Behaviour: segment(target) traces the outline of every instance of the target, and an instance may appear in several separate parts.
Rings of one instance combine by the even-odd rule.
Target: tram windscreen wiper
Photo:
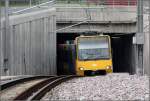
[[[86,59],[94,59],[95,58],[95,54],[91,53],[86,53],[86,54],[88,58]]]

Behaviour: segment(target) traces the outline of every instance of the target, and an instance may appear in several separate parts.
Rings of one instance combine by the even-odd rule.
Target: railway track
[[[31,76],[29,77],[21,78],[14,80],[10,80],[9,82],[1,83],[0,86],[1,87],[0,91],[2,91],[10,88],[11,87],[16,86],[14,85],[20,84],[24,82],[28,82],[28,81],[40,79],[44,78],[53,77],[51,76]]]
[[[70,75],[68,76],[47,76],[42,80],[37,82],[31,86],[29,87],[25,90],[18,94],[10,100],[29,100],[27,101],[35,100],[39,100],[48,92],[53,88],[61,83],[73,78],[77,77],[79,76]],[[4,86],[3,84],[3,90],[5,89],[10,90],[7,88],[11,88],[16,84],[14,83],[9,83],[9,85],[8,83],[6,87],[6,85]],[[24,81],[22,80],[17,81],[19,82],[15,81],[13,82],[16,82],[18,84]],[[29,78],[27,79],[24,80],[26,81],[28,80],[31,81]],[[42,78],[42,77],[37,77],[39,78],[43,79]],[[35,79],[36,77],[32,78]]]
[[[37,83],[38,83],[50,77],[53,77],[51,76],[30,76],[28,77],[20,78],[13,80],[8,81],[10,82],[1,83],[0,85],[1,87],[0,92],[1,100],[9,100],[7,101],[14,99],[17,95],[21,93],[30,87],[36,84]]]

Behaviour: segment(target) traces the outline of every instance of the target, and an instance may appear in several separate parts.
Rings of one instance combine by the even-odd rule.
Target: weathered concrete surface
[[[144,61],[143,59],[144,63],[144,73],[148,74],[150,77],[150,64],[149,55],[150,57],[149,51],[149,47],[150,49],[149,44],[150,44],[149,41],[150,40],[149,37],[149,27],[148,14],[145,14],[144,17],[144,33],[145,37],[144,46]]]
[[[107,6],[104,6],[100,7],[57,7],[56,12],[57,10],[57,29],[60,29],[66,26],[78,23],[84,21],[88,21],[85,23],[86,22],[79,24],[81,25],[76,26],[63,30],[59,31],[62,32],[83,32],[88,30],[92,31],[96,31],[108,33],[135,33],[136,31],[136,7],[134,6],[128,7],[122,7],[118,6],[118,7]],[[90,28],[89,26],[90,24]]]
[[[57,8],[57,19],[58,23],[60,21],[83,21],[83,19],[85,19],[89,17],[90,16],[92,21],[103,21],[101,22],[108,21],[118,21],[116,22],[121,21],[119,22],[124,21],[122,22],[128,21],[132,21],[130,22],[136,21],[136,6],[127,7],[123,6],[125,7],[114,7],[105,6],[101,7],[72,7],[68,8],[63,7]],[[88,15],[89,13],[89,16]]]
[[[2,37],[4,45],[5,46],[7,46],[6,49],[3,49],[3,55],[7,54],[6,55],[5,58],[0,57],[3,62],[4,60],[4,65],[3,63],[1,68],[2,72],[2,75],[55,75],[56,73],[56,23],[56,16],[55,9],[48,9],[46,10],[33,12],[31,13],[22,14],[18,15],[10,16],[9,26],[10,28],[8,35],[4,36],[5,34],[5,19],[1,19],[2,25],[1,27],[2,31]]]
[[[1,69],[3,66],[3,58],[4,60],[3,55],[4,55],[3,48],[4,44],[3,46],[3,37],[2,39],[3,36],[1,26],[1,21],[0,24],[0,75],[2,72],[1,73],[2,69]],[[1,20],[1,15],[0,18]],[[1,10],[0,12],[1,14]]]

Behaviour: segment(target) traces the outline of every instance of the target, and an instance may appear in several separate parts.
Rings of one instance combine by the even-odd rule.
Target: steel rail
[[[1,89],[0,90],[1,91],[5,90],[18,84],[22,84],[21,83],[33,80],[39,79],[53,77],[51,76],[31,76],[29,77],[21,78],[14,80],[12,80],[6,83],[0,84]]]
[[[61,83],[74,78],[76,77],[80,77],[79,76],[71,75],[69,76],[58,77],[57,79],[56,79],[50,82],[42,88],[35,93],[29,98],[26,100],[29,101],[36,100],[40,100],[43,96],[53,88],[60,84]]]
[[[37,84],[32,86],[25,91],[20,94],[13,99],[14,100],[29,100],[27,101],[34,100],[39,100],[49,91],[53,88],[61,83],[66,81],[72,78],[77,77],[79,76],[71,75],[67,76],[63,75],[61,76],[59,76],[51,77],[38,83]]]
[[[44,86],[48,84],[50,82],[57,79],[57,78],[61,78],[58,76],[54,76],[56,77],[50,77],[45,80],[42,81],[32,86],[17,96],[12,100],[27,100],[32,94],[36,92]]]

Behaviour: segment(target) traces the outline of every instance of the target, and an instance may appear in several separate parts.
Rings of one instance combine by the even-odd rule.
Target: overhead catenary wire
[[[88,22],[87,18],[86,20],[84,20],[80,22],[66,27],[62,28],[56,30],[56,32],[67,29],[68,28],[69,28],[79,25],[83,23]]]

